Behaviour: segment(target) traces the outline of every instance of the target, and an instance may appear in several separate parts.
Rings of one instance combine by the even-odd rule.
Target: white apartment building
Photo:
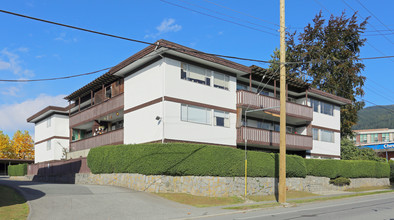
[[[69,157],[85,156],[90,148],[111,144],[133,144],[155,142],[180,142],[201,143],[243,148],[246,141],[249,148],[258,150],[277,151],[279,144],[279,75],[256,66],[249,67],[164,40],[158,40],[155,45],[151,45],[125,60],[103,75],[66,97],[70,101],[69,112],[70,152]],[[340,158],[340,105],[349,104],[349,100],[311,88],[308,84],[300,80],[288,78],[286,96],[288,101],[286,105],[287,117],[287,152],[307,157],[322,158]],[[248,113],[245,121],[245,111],[258,110]]]

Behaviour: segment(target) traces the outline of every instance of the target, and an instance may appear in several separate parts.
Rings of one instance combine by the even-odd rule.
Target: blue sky
[[[153,42],[159,39],[165,39],[206,52],[264,60],[269,60],[273,50],[279,46],[278,26],[279,20],[279,0],[170,0],[122,1],[82,1],[17,0],[2,2],[0,9],[58,22],[145,41]],[[145,45],[74,30],[0,13],[0,26],[3,31],[0,35],[0,79],[32,79],[56,77],[85,73],[113,66],[145,47]],[[11,136],[17,129],[27,130],[34,135],[34,125],[26,122],[26,118],[48,105],[67,105],[63,97],[71,93],[100,75],[98,74],[71,79],[42,82],[20,83],[0,82],[0,130]],[[370,57],[394,55],[394,17],[392,13],[394,1],[388,0],[375,1],[359,0],[344,0],[363,17],[371,16],[365,36],[369,42],[362,48],[361,57]],[[364,60],[366,67],[363,73],[367,78],[364,99],[380,105],[394,104],[393,71],[394,59]],[[349,17],[354,12],[341,0],[287,0],[286,5],[286,26],[291,30],[302,30],[321,9],[327,19],[331,13],[339,16],[344,9]],[[180,5],[207,14],[231,21],[231,23],[169,4],[170,3]],[[245,65],[257,65],[267,67],[259,63],[236,61]],[[372,17],[371,12],[379,19]],[[373,105],[367,102],[367,106]]]

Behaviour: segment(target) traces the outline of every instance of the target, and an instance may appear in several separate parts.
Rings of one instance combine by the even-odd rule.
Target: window
[[[312,99],[310,99],[311,105],[312,109],[313,107],[314,112],[319,112],[319,101]]]
[[[47,127],[51,127],[51,118],[50,116],[47,120]]]
[[[321,113],[333,116],[333,106],[332,104],[324,103],[326,102],[321,102]]]
[[[181,107],[181,120],[184,121],[199,123],[204,124],[211,124],[211,111],[210,109],[194,106],[193,106],[182,104]]]
[[[384,142],[388,142],[389,140],[389,133],[383,133],[382,136],[382,141]]]
[[[367,134],[360,134],[360,143],[367,143]]]
[[[334,140],[334,132],[321,129],[321,141],[328,142],[332,142],[333,144]]]
[[[229,117],[229,113],[227,112],[214,110],[214,124],[215,126],[230,127]]]
[[[207,85],[210,86],[211,76],[211,71],[209,71],[203,68],[187,64],[183,63],[181,65],[181,79],[183,79],[201,84]]]
[[[280,125],[278,124],[274,124],[274,131],[280,132]]]
[[[319,140],[319,136],[318,133],[319,135],[319,130],[315,128],[312,128],[313,140]]]
[[[48,140],[47,143],[47,151],[51,150],[51,140]]]
[[[241,84],[237,84],[237,90],[247,90],[247,88],[248,86]]]
[[[111,86],[109,86],[105,88],[105,94],[106,98],[111,98],[112,96],[112,91]]]
[[[261,122],[259,121],[257,125],[258,128],[269,130],[272,130],[272,126],[271,123],[265,122]]]
[[[290,126],[286,126],[286,133],[288,133],[293,134],[295,130],[295,128]]]
[[[228,90],[229,88],[229,76],[227,75],[215,72],[214,73],[214,87],[223,89]]]
[[[371,143],[377,143],[378,141],[378,134],[370,134],[370,139]]]

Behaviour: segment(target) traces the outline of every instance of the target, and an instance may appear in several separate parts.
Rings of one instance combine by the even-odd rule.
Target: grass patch
[[[369,191],[373,190],[390,189],[394,189],[394,186],[373,186],[369,187],[365,187],[355,188],[345,190],[345,191],[352,192],[358,192]]]
[[[198,196],[182,193],[157,193],[158,196],[180,203],[190,205],[197,207],[205,207],[216,206],[229,205],[241,203],[243,202],[243,199],[233,196],[235,197],[212,197]]]
[[[311,192],[295,191],[287,191],[286,196],[288,199],[301,198],[316,196],[318,196],[318,194],[310,193]],[[249,199],[256,202],[269,201],[276,201],[276,196],[274,195],[259,195],[257,196],[248,196],[248,200]]]
[[[23,220],[27,219],[27,218],[29,211],[28,205],[23,197],[13,189],[9,187],[0,185],[0,219],[4,219]]]

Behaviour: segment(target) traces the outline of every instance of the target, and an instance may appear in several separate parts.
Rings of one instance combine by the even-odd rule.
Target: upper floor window
[[[319,101],[312,99],[311,100],[311,107],[313,108],[314,112],[319,112]]]
[[[47,126],[48,128],[51,127],[51,117],[50,117],[45,121],[47,122]]]
[[[367,143],[367,134],[360,134],[360,143]]]
[[[214,73],[214,87],[223,89],[228,90],[229,88],[229,76],[227,75],[215,72]]]
[[[207,85],[210,86],[211,82],[211,71],[206,70],[206,69],[188,64],[182,63],[181,66],[181,79],[183,79],[201,84]]]
[[[182,63],[181,66],[181,79],[182,79],[206,85],[211,86],[211,82],[213,79],[213,87],[222,89],[229,90],[229,84],[230,78],[227,74],[220,73],[203,68],[196,66],[184,63]]]
[[[247,90],[248,88],[248,86],[241,84],[237,83],[237,90]]]
[[[321,113],[333,116],[333,110],[334,108],[332,104],[324,103],[326,102],[321,102]]]
[[[370,134],[370,137],[371,143],[377,143],[378,141],[378,134]]]
[[[383,133],[382,136],[382,141],[384,142],[388,142],[390,138],[389,137],[389,133]]]

